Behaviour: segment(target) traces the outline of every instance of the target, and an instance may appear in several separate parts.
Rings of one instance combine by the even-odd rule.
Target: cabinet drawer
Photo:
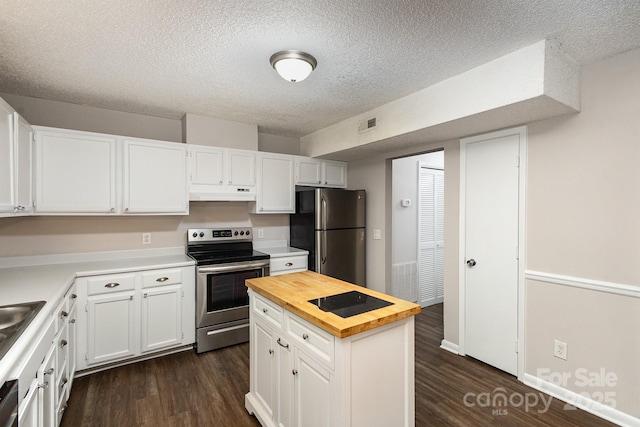
[[[310,353],[329,365],[333,366],[335,340],[334,336],[292,314],[287,313],[285,321],[287,335],[297,343],[299,347]]]
[[[268,321],[268,323],[279,329],[282,325],[283,309],[278,305],[259,295],[254,294],[254,299],[253,310],[257,318],[259,318]]]
[[[61,380],[63,376],[66,377],[66,367],[69,342],[68,331],[68,327],[66,323],[63,329],[56,337],[54,341],[56,348],[56,361],[55,378]]]
[[[298,256],[292,257],[270,258],[270,273],[279,272],[286,272],[292,270],[304,270],[308,269],[307,264],[308,259],[307,255],[302,255]]]
[[[87,280],[88,290],[88,294],[92,295],[124,291],[129,291],[135,288],[135,274],[121,274],[119,275],[99,276],[90,278]]]
[[[144,288],[158,286],[177,284],[182,283],[182,269],[168,269],[164,270],[155,270],[141,273],[142,279],[142,287]]]

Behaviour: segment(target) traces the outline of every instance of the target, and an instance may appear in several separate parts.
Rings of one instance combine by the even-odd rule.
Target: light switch
[[[411,199],[402,199],[401,202],[401,206],[404,207],[410,207],[412,203]]]
[[[376,240],[380,240],[381,238],[381,230],[379,229],[374,229],[373,232],[373,239]]]

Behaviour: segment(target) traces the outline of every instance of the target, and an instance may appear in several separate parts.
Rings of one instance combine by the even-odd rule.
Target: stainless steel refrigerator
[[[296,192],[296,213],[290,215],[290,246],[309,250],[308,269],[319,273],[362,286],[366,286],[365,275],[365,191],[321,188],[298,188]]]

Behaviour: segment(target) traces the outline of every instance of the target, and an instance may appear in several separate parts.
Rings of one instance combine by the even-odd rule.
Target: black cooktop
[[[250,242],[229,242],[231,243],[217,244],[188,245],[187,254],[195,260],[198,265],[205,265],[220,264],[236,262],[240,262],[269,259],[270,255],[254,250]]]
[[[371,311],[377,309],[393,305],[393,303],[356,291],[350,291],[344,293],[315,299],[307,301],[317,306],[324,311],[333,313],[341,317],[345,318]]]

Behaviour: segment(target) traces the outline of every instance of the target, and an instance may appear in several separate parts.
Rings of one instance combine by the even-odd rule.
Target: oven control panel
[[[253,239],[251,228],[237,228],[215,229],[206,228],[208,229],[188,229],[187,233],[188,243],[197,242],[208,242],[231,241],[252,241]]]

